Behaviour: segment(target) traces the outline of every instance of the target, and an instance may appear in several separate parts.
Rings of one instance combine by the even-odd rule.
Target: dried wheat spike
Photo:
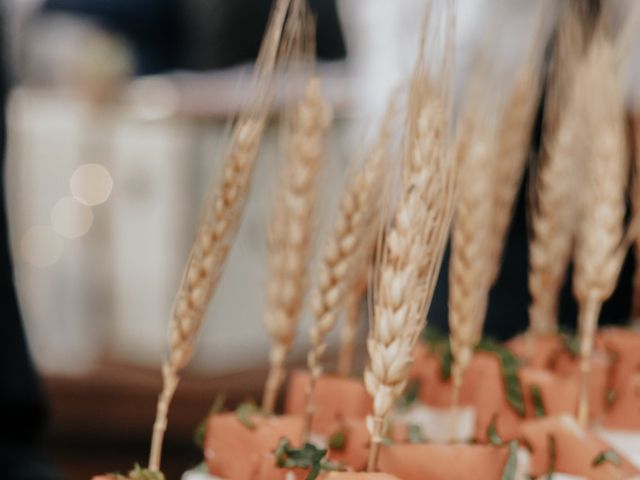
[[[625,252],[620,247],[623,239],[625,207],[625,190],[628,171],[627,152],[624,121],[624,100],[615,45],[601,32],[593,40],[583,66],[579,71],[577,88],[584,108],[585,127],[590,149],[587,159],[587,184],[582,197],[582,214],[578,227],[575,253],[574,292],[579,304],[580,367],[581,375],[580,399],[578,409],[578,421],[586,426],[589,411],[588,396],[588,385],[592,350],[601,305],[613,292]]]
[[[376,469],[377,456],[389,413],[406,386],[414,346],[426,322],[426,313],[432,297],[447,238],[453,207],[455,176],[454,164],[449,155],[447,129],[442,130],[438,127],[449,123],[442,119],[448,110],[440,108],[440,102],[427,102],[419,115],[414,138],[409,138],[411,160],[403,162],[405,168],[416,168],[417,175],[403,175],[402,193],[391,226],[387,228],[378,256],[373,289],[373,319],[367,343],[370,363],[365,372],[365,385],[373,400],[373,415],[367,421],[372,443],[368,466],[369,471]]]
[[[378,194],[382,185],[382,179],[387,161],[390,136],[396,109],[396,99],[394,94],[390,101],[375,138],[362,164],[354,168],[347,182],[339,208],[336,226],[327,248],[333,250],[332,244],[340,245],[348,238],[353,238],[357,241],[347,249],[341,250],[342,259],[335,264],[348,264],[349,275],[339,280],[334,279],[340,290],[340,300],[336,306],[336,314],[344,309],[346,316],[340,335],[340,348],[338,360],[338,374],[345,376],[349,374],[353,352],[353,344],[360,314],[360,303],[367,288],[370,265],[373,256],[377,231],[378,211],[380,203]],[[324,344],[324,337],[335,326],[331,325],[327,331],[318,330],[320,341]],[[319,285],[316,291],[322,296],[327,287]],[[321,363],[321,355],[313,360]],[[326,263],[322,268],[326,270],[330,267]]]
[[[195,340],[203,319],[204,313],[214,290],[241,219],[250,184],[251,174],[264,127],[266,115],[272,96],[270,92],[271,79],[287,14],[291,0],[278,0],[274,8],[271,20],[264,38],[256,71],[256,77],[259,81],[257,94],[235,125],[229,141],[226,155],[223,160],[221,175],[205,203],[202,216],[171,315],[169,330],[169,354],[162,367],[163,387],[158,399],[148,468],[159,472],[163,437],[166,429],[168,409],[179,381],[179,373],[191,359]]]
[[[267,412],[273,412],[277,394],[285,375],[285,359],[292,346],[297,328],[306,285],[307,273],[314,227],[314,209],[318,189],[317,174],[324,158],[324,140],[330,121],[330,110],[322,96],[320,80],[313,77],[308,84],[293,119],[286,157],[281,174],[269,236],[269,277],[264,323],[272,339],[270,358],[270,369],[264,392],[263,407]]]
[[[558,300],[565,278],[573,247],[578,209],[579,188],[582,182],[580,161],[583,155],[583,126],[574,87],[576,65],[580,60],[584,46],[584,34],[578,12],[570,10],[561,21],[552,67],[549,91],[545,107],[543,153],[541,163],[533,180],[533,201],[531,207],[531,237],[529,252],[529,288],[532,300],[529,308],[530,330],[533,334],[556,333],[558,321]]]
[[[391,102],[374,143],[364,162],[353,174],[345,187],[338,210],[335,226],[325,246],[318,270],[318,277],[311,294],[311,308],[315,321],[309,332],[310,348],[307,359],[310,376],[310,381],[307,387],[307,404],[305,416],[305,435],[309,434],[313,412],[312,396],[316,381],[323,373],[322,357],[326,347],[325,339],[329,332],[334,328],[345,299],[345,295],[354,287],[353,283],[360,281],[357,273],[361,264],[366,259],[375,239],[371,229],[379,204],[379,190],[382,184],[391,124],[394,114],[393,102]]]
[[[494,157],[492,148],[493,143],[491,132],[483,132],[479,123],[474,127],[470,126],[463,128],[458,145],[458,155],[465,155],[457,160],[461,162],[460,182],[451,245],[451,253],[449,269],[449,316],[450,340],[454,361],[452,369],[453,395],[452,406],[455,413],[458,404],[463,374],[470,362],[476,345],[480,338],[486,309],[491,278],[490,264],[492,260],[490,255],[491,239],[489,228],[492,224],[492,204],[490,200],[493,187],[490,176]]]
[[[499,271],[504,245],[513,213],[513,209],[520,186],[528,157],[529,146],[539,89],[539,73],[538,62],[530,60],[524,63],[520,68],[500,121],[496,151],[496,157],[494,174],[496,187],[493,192],[494,209],[491,248],[491,267],[490,284],[495,283]]]

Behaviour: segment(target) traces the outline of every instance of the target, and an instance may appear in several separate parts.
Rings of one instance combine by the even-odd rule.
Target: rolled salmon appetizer
[[[378,469],[383,472],[391,474],[403,480],[467,480],[471,479],[500,480],[504,471],[509,454],[508,447],[495,447],[486,445],[456,444],[398,444],[381,447],[378,465]]]
[[[590,432],[582,430],[572,416],[566,415],[531,420],[522,423],[520,433],[522,441],[531,448],[531,474],[535,477],[545,474],[550,470],[557,472],[584,477],[593,480],[608,480],[632,478],[640,473],[628,460],[615,452],[616,461],[599,461],[598,457],[604,453],[612,450],[608,444]]]
[[[313,403],[314,411],[311,429],[313,433],[328,435],[332,434],[331,429],[336,421],[346,419],[363,419],[372,412],[372,401],[361,380],[331,375],[323,375],[317,380],[313,394]],[[306,392],[309,381],[309,374],[305,371],[297,371],[292,374],[288,387],[285,403],[285,414],[304,415],[306,408]]]
[[[255,480],[261,466],[264,461],[264,456],[275,451],[281,439],[286,438],[295,446],[301,446],[303,431],[303,419],[299,416],[288,416],[270,417],[259,415],[252,415],[247,419],[241,419],[234,413],[210,415],[207,421],[204,445],[204,456],[210,472],[214,475],[235,480]]]

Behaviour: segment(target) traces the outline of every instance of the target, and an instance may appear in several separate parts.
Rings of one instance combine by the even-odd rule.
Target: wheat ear
[[[579,187],[581,183],[580,166],[583,127],[574,87],[577,62],[581,59],[585,41],[581,13],[574,8],[566,13],[561,20],[553,59],[549,90],[545,105],[543,148],[541,162],[533,178],[531,210],[531,237],[529,247],[529,271],[528,282],[531,299],[529,310],[530,332],[536,335],[556,332],[558,323],[558,301],[571,257],[578,214]]]
[[[446,12],[449,22],[445,31],[445,46],[441,71],[436,71],[434,76],[428,74],[424,60],[425,44],[425,34],[429,20],[427,15],[421,34],[418,60],[412,76],[408,100],[408,111],[402,167],[401,193],[390,225],[382,224],[384,232],[379,243],[372,287],[373,306],[372,321],[367,342],[370,360],[364,375],[366,389],[373,399],[373,414],[366,421],[372,439],[367,470],[374,471],[377,467],[377,460],[389,413],[406,386],[415,343],[426,322],[426,313],[431,301],[447,239],[454,204],[456,172],[449,150],[450,100],[448,88],[451,70],[449,69],[452,52],[453,18],[451,9]]]
[[[583,209],[578,229],[575,255],[574,290],[579,306],[580,368],[581,375],[578,420],[584,427],[588,421],[589,407],[589,384],[590,363],[598,317],[602,303],[610,296],[614,289],[625,252],[620,249],[623,240],[625,207],[625,191],[628,166],[625,139],[624,116],[624,103],[614,45],[602,33],[593,40],[583,68],[579,73],[580,84],[577,88],[585,109],[586,131],[590,144],[587,169],[587,187],[582,198]]]
[[[268,412],[273,412],[277,394],[285,375],[285,360],[294,340],[304,296],[314,223],[314,209],[318,188],[317,173],[324,158],[324,140],[330,121],[330,111],[322,96],[320,80],[313,77],[308,84],[293,119],[286,157],[281,174],[279,188],[269,233],[269,262],[270,276],[268,284],[264,322],[272,340],[270,355],[270,371],[266,382],[262,407]]]
[[[214,185],[203,209],[203,213],[174,305],[169,326],[169,354],[162,367],[163,386],[158,400],[149,460],[149,469],[159,472],[163,439],[167,424],[168,409],[178,384],[180,371],[187,365],[193,353],[194,343],[202,322],[204,313],[215,288],[239,224],[248,193],[252,171],[264,127],[268,107],[272,98],[270,85],[290,0],[278,0],[274,7],[270,23],[263,41],[256,71],[258,94],[238,120],[231,135],[222,165],[221,177]]]
[[[439,113],[430,104],[421,111],[415,138],[410,138],[412,161],[423,163],[418,176],[404,176],[401,198],[395,212],[392,225],[388,228],[380,249],[373,290],[373,319],[367,343],[370,363],[365,372],[365,385],[373,400],[373,416],[368,418],[368,427],[371,434],[371,447],[368,465],[369,472],[376,469],[377,458],[389,413],[406,386],[415,343],[426,321],[426,312],[431,300],[444,250],[453,207],[453,168],[446,149],[447,135],[436,127],[440,122]],[[426,264],[433,270],[426,271]]]
[[[360,267],[362,262],[366,262],[375,238],[371,233],[371,226],[379,203],[376,196],[381,184],[394,108],[392,101],[383,120],[374,144],[360,168],[354,171],[344,190],[338,210],[335,226],[325,245],[318,270],[318,276],[311,294],[311,308],[315,321],[309,332],[310,348],[307,359],[310,379],[307,389],[305,417],[305,434],[309,436],[313,412],[313,392],[316,382],[323,372],[322,359],[326,346],[326,336],[334,328],[346,296],[351,289],[359,287],[353,282],[361,282]]]
[[[493,284],[498,276],[502,253],[513,213],[513,209],[520,186],[528,157],[529,146],[539,89],[539,75],[538,62],[529,60],[522,65],[514,83],[511,94],[507,102],[501,118],[496,149],[496,158],[494,176],[497,187],[493,192],[494,209],[491,248],[491,268],[490,283]]]
[[[396,108],[396,95],[390,101],[374,140],[361,165],[355,168],[347,182],[339,208],[337,222],[332,238],[329,242],[327,248],[332,249],[332,245],[342,245],[348,237],[357,239],[356,251],[353,247],[340,252],[345,257],[338,264],[348,262],[352,273],[339,281],[341,290],[339,305],[345,312],[345,319],[341,331],[337,371],[339,375],[348,376],[351,369],[353,345],[361,310],[361,302],[367,288],[371,260],[373,256],[379,216],[377,214],[379,205],[378,196],[388,152],[389,141]],[[324,336],[329,332],[318,328],[319,340],[324,344]],[[319,286],[318,293],[322,296],[321,290],[328,288]],[[314,361],[321,361],[321,353]],[[325,268],[329,268],[325,261]]]
[[[491,133],[481,131],[479,126],[472,127],[468,124],[461,129],[456,155],[464,155],[456,160],[461,161],[460,184],[451,244],[451,253],[449,269],[449,320],[451,349],[453,354],[452,379],[453,386],[452,401],[453,419],[456,415],[463,375],[471,360],[475,346],[480,338],[487,303],[490,284],[491,240],[489,228],[492,224],[492,213],[493,205],[491,199],[493,185],[490,178],[494,158],[492,149],[493,141]],[[455,429],[455,419],[451,426],[451,434]]]

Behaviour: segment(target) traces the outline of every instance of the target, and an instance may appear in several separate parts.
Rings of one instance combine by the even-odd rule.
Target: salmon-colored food
[[[268,417],[257,415],[251,415],[250,420],[255,427],[251,428],[241,422],[236,413],[225,413],[210,416],[207,422],[204,446],[204,453],[205,459],[212,474],[234,480],[254,480],[262,464],[264,455],[271,453],[276,449],[281,438],[286,438],[296,447],[301,445],[303,433],[303,419],[298,416],[290,416]]]
[[[372,402],[361,380],[331,375],[323,375],[316,383],[313,395],[314,415],[311,429],[315,433],[330,435],[335,422],[341,420],[349,418],[356,419],[364,419],[372,410]],[[292,374],[288,387],[285,404],[285,413],[303,415],[306,409],[307,386],[309,382],[309,373],[305,371],[297,371]]]
[[[542,407],[546,415],[555,415],[563,413],[574,413],[577,404],[579,388],[578,381],[571,377],[567,378],[543,369],[522,367],[518,371],[518,376],[525,408],[525,416],[520,415],[509,403],[505,387],[491,390],[482,388],[478,389],[476,405],[476,438],[483,442],[487,440],[487,430],[494,418],[497,432],[503,440],[510,440],[517,437],[520,423],[527,418],[532,418],[536,416],[536,406]],[[541,405],[534,402],[533,389],[537,389],[540,394]]]
[[[505,346],[517,355],[528,366],[536,368],[549,368],[555,357],[561,352],[565,350],[562,337],[559,335],[538,335],[524,334],[515,337],[507,342]]]
[[[396,445],[382,446],[378,463],[379,470],[394,475],[403,480],[467,480],[471,479],[500,480],[509,454],[507,447],[495,447],[486,445],[454,444],[400,444]]]
[[[394,476],[383,473],[370,473],[364,472],[360,473],[348,472],[332,472],[327,475],[326,480],[401,480]]]
[[[610,462],[603,462],[597,466],[592,465],[595,459],[600,453],[612,448],[592,433],[580,428],[572,416],[563,415],[555,417],[548,417],[522,422],[520,433],[522,439],[531,449],[531,474],[535,477],[545,474],[551,467],[550,463],[552,458],[550,443],[552,437],[555,444],[555,460],[554,471],[588,478],[592,480],[605,480],[629,478],[640,473],[640,471],[631,465],[625,458],[620,455],[622,461],[621,466],[617,466]]]
[[[637,374],[640,370],[640,333],[634,330],[616,327],[609,327],[599,331],[597,338],[597,343],[605,351],[609,353],[611,360],[609,382],[609,386],[617,390],[628,385],[631,377]]]
[[[626,385],[617,387],[615,391],[615,396],[606,408],[603,423],[607,428],[626,430],[640,430],[640,372],[639,370],[626,379]]]

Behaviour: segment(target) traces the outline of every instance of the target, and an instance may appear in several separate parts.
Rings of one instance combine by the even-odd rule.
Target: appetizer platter
[[[264,324],[272,345],[261,403],[225,405],[222,395],[197,431],[203,454],[203,465],[184,474],[183,480],[282,480],[617,479],[640,478],[640,332],[632,327],[597,327],[601,308],[616,286],[622,263],[630,250],[640,248],[639,185],[635,164],[640,158],[640,130],[629,136],[623,81],[634,25],[630,19],[616,27],[606,6],[595,19],[573,4],[564,7],[556,23],[550,60],[545,55],[549,36],[537,29],[508,87],[494,95],[487,73],[491,58],[479,58],[466,83],[462,108],[454,110],[455,4],[448,1],[428,3],[410,77],[394,93],[363,158],[351,162],[330,234],[314,248],[315,218],[331,111],[323,96],[322,81],[314,75],[313,17],[305,0],[276,0],[257,63],[255,95],[234,122],[220,170],[206,203],[170,320],[170,335],[148,465],[124,474],[97,475],[94,480],[161,480],[162,443],[172,398],[192,354],[207,304],[213,295],[250,192],[251,174],[274,95],[273,72],[283,70],[304,80],[294,103],[284,110],[281,170],[269,220],[269,245]],[[530,169],[529,329],[503,344],[482,335],[490,292],[497,278],[518,191],[526,169]],[[447,247],[449,251],[449,331],[440,331],[428,324],[428,314]],[[569,271],[578,307],[577,334],[559,328],[558,300]],[[357,372],[352,361],[362,303],[367,305],[367,367]],[[308,335],[309,345],[306,370],[287,371],[287,358],[296,335]],[[327,336],[342,322],[337,372],[326,368]],[[541,149],[531,169],[530,143],[541,102]],[[297,329],[302,309],[308,308],[315,320],[308,332]],[[548,20],[541,8],[540,26]]]

